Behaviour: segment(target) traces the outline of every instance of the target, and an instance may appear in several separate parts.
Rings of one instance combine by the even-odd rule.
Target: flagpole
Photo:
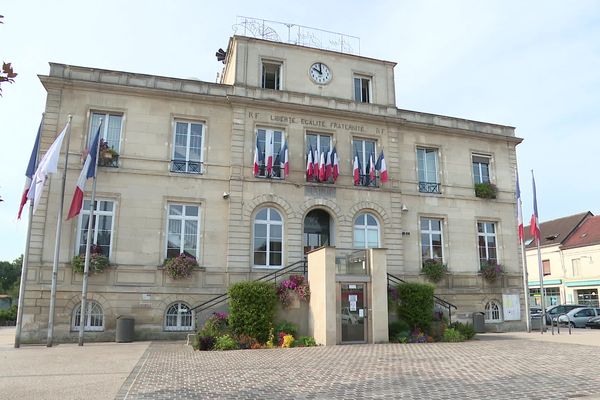
[[[33,214],[33,201],[29,201],[29,216],[26,240],[25,249],[22,262],[21,274],[17,310],[17,315],[14,347],[19,348],[20,346],[23,310],[27,275],[29,259],[30,241],[32,224]],[[39,146],[37,146],[37,151],[35,157],[35,165],[34,170],[36,169],[39,157]],[[42,113],[42,121],[40,125],[38,134],[41,135],[45,114],[46,113]]]
[[[80,315],[80,321],[78,343],[79,346],[83,346],[84,342],[84,332],[86,317],[86,309],[88,286],[89,268],[91,253],[91,246],[93,225],[95,206],[96,183],[97,179],[97,169],[99,149],[100,145],[96,144],[95,166],[91,196],[90,213],[88,219],[88,228],[87,233],[86,248],[82,289],[82,295]],[[100,119],[100,124],[99,131],[102,126],[102,119]],[[99,136],[97,140],[101,140]]]
[[[66,143],[65,161],[61,188],[57,221],[56,236],[53,265],[51,287],[51,293],[49,309],[49,315],[47,339],[47,347],[52,347],[53,343],[54,317],[55,311],[56,293],[59,257],[60,251],[60,244],[62,221],[64,194],[66,182],[67,169],[71,129],[71,124],[72,116],[68,115],[68,130],[66,134]]]
[[[541,232],[535,235],[535,237],[537,250],[538,268],[540,287],[541,302],[541,306],[542,312],[540,326],[540,333],[543,334],[544,332],[546,314],[545,309],[545,295],[543,277],[543,266],[541,257],[540,242]],[[533,183],[534,197],[534,209],[536,229],[539,230],[539,214],[537,211],[537,207],[536,190],[533,170],[531,170]]]
[[[524,293],[525,305],[526,322],[527,332],[530,333],[531,331],[531,321],[529,301],[529,291],[528,280],[527,263],[524,243],[521,239],[520,241],[523,270]]]

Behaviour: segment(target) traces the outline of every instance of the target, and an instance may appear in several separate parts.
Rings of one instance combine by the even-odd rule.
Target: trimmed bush
[[[444,332],[442,339],[442,341],[447,342],[461,342],[465,339],[463,337],[459,331],[453,328],[447,328]]]
[[[452,323],[450,327],[458,331],[463,336],[465,340],[470,340],[474,337],[476,333],[474,328],[472,324],[468,323],[464,324],[460,322],[456,322]]]
[[[410,332],[410,327],[406,321],[402,320],[399,320],[388,323],[388,334],[391,341],[399,335],[408,337]]]
[[[397,312],[399,319],[406,321],[411,330],[416,329],[423,331],[428,331],[431,323],[434,307],[434,286],[430,284],[412,283],[402,283],[397,286],[398,294],[398,301]]]
[[[229,290],[230,303],[229,325],[232,331],[237,335],[246,335],[256,339],[261,343],[265,343],[269,338],[269,333],[274,317],[278,299],[276,289],[272,283],[256,281],[244,281],[232,285]]]
[[[235,350],[239,348],[238,345],[237,341],[232,337],[230,335],[226,334],[217,338],[213,348],[215,350],[221,351],[230,350]]]

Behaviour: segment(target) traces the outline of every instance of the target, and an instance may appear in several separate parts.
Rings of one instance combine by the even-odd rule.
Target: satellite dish
[[[215,55],[217,57],[217,61],[219,61],[223,62],[223,64],[225,63],[226,53],[222,48],[219,48]]]

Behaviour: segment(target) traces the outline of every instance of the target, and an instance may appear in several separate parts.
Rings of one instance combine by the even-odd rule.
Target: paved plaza
[[[181,342],[123,343],[86,344],[82,349],[73,344],[64,344],[52,348],[25,346],[19,350],[0,345],[0,397],[30,399],[212,399],[518,399],[600,399],[600,330],[594,331],[578,329],[570,336],[563,331],[558,335],[532,333],[477,335],[478,340],[462,343],[354,345],[326,347],[216,352],[196,352]],[[22,361],[23,357],[33,363],[27,368]],[[64,385],[65,390],[57,391],[58,385]],[[34,361],[32,354],[38,354],[38,362]],[[86,395],[83,383],[88,382]]]

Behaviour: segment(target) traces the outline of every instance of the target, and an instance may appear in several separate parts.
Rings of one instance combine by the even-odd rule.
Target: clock
[[[328,66],[320,62],[316,62],[311,65],[309,72],[311,78],[315,83],[320,84],[326,84],[332,79],[332,74]]]

